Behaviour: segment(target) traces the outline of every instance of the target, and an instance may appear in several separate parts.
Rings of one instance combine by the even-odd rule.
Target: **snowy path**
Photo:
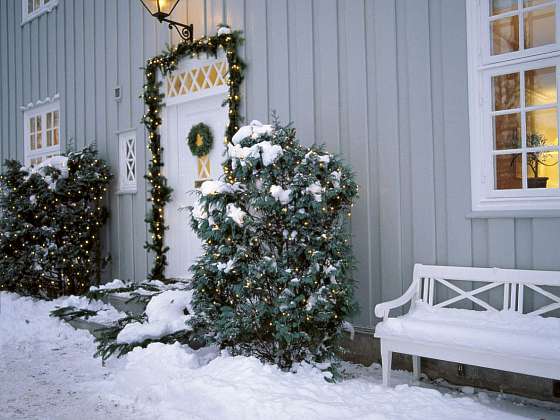
[[[99,360],[90,357],[95,352],[91,337],[85,331],[77,331],[47,315],[53,303],[31,301],[0,292],[0,419],[175,419],[234,420],[257,419],[385,419],[453,420],[458,419],[560,419],[560,412],[531,405],[525,405],[482,393],[470,396],[461,393],[407,385],[410,375],[396,371],[394,378],[400,385],[390,389],[382,388],[380,369],[346,365],[354,377],[337,384],[326,383],[319,371],[304,366],[295,374],[281,372],[271,366],[264,366],[253,358],[222,356],[211,350],[194,352],[178,345],[154,344],[143,350],[135,350],[124,359],[110,362],[108,368],[101,368]]]
[[[103,396],[95,389],[96,382],[103,381],[108,374],[107,369],[102,369],[100,360],[91,358],[95,348],[89,333],[76,330],[47,316],[53,305],[43,302],[31,303],[30,299],[19,299],[19,305],[13,305],[14,301],[0,294],[0,419],[82,419],[86,420],[144,418],[133,409]]]

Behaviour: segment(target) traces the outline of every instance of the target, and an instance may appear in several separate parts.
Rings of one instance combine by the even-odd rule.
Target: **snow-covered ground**
[[[49,316],[49,311],[54,309],[54,302],[35,301],[28,298],[18,298],[17,295],[0,292],[0,419],[85,419],[98,420],[105,419],[150,418],[132,406],[127,406],[98,389],[98,383],[110,379],[110,370],[101,368],[100,360],[91,358],[96,349],[90,334],[82,330],[75,330],[67,324]],[[62,304],[63,298],[56,303]]]
[[[390,389],[382,388],[380,369],[376,366],[367,368],[346,364],[344,369],[352,377],[334,385],[323,380],[321,372],[308,366],[301,366],[296,374],[282,372],[271,366],[263,365],[254,358],[228,356],[213,349],[194,351],[178,345],[151,344],[147,349],[135,350],[123,359],[110,361],[103,368],[100,361],[91,357],[95,349],[91,337],[85,331],[76,331],[66,324],[48,316],[56,302],[38,302],[6,293],[0,293],[0,419],[152,419],[301,419],[466,419],[560,419],[560,412],[549,408],[544,404],[521,403],[514,398],[483,393],[468,395],[443,388],[409,386],[410,374],[396,372],[392,380],[400,385]]]

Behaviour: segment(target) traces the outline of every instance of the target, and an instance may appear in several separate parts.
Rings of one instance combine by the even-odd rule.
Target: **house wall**
[[[353,247],[357,258],[356,295],[361,308],[355,324],[369,329],[374,325],[373,305],[400,295],[409,286],[414,262],[460,265],[560,269],[560,214],[471,216],[470,192],[467,83],[466,21],[464,0],[185,0],[174,16],[195,24],[195,37],[216,32],[216,23],[225,22],[245,32],[246,42],[241,51],[248,64],[246,83],[243,88],[243,113],[246,119],[268,120],[271,110],[276,110],[283,121],[293,121],[304,144],[325,143],[330,150],[341,153],[354,168],[362,195],[352,214]],[[144,108],[138,97],[142,83],[141,64],[160,51],[171,38],[167,29],[145,13],[137,0],[60,0],[57,9],[21,26],[21,0],[0,1],[0,158],[23,158],[21,105],[61,93],[62,138],[73,138],[78,148],[95,139],[102,154],[116,168],[118,131],[137,128],[139,174],[145,171],[147,155],[141,141],[145,134],[139,122]],[[103,240],[113,259],[106,278],[143,279],[150,262],[143,248],[147,233],[143,219],[147,209],[145,182],[140,179],[136,195],[108,195],[112,215]],[[120,103],[111,98],[115,86],[123,89]]]

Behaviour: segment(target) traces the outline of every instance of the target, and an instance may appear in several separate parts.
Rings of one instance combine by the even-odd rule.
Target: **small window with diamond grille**
[[[121,133],[119,135],[119,191],[122,193],[135,193],[137,189],[137,178],[136,155],[136,132],[134,130]]]

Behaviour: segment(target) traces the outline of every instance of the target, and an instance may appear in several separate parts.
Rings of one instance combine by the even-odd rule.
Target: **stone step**
[[[100,329],[101,329],[107,326],[96,322],[87,320],[88,319],[74,318],[76,319],[64,320],[75,329],[85,330],[89,331],[92,335],[99,339],[100,336]]]
[[[141,302],[135,301],[129,301],[131,297],[114,294],[110,294],[103,297],[102,301],[112,306],[119,311],[129,313],[135,315],[139,315],[143,314],[147,304]]]
[[[116,294],[110,294],[103,297],[101,300],[105,303],[112,306],[117,310],[126,313],[136,315],[140,315],[144,312],[146,305],[145,303],[134,301],[129,302],[130,297]],[[70,325],[76,329],[86,330],[96,337],[100,337],[100,330],[108,325],[106,325],[86,319],[80,318],[76,318],[74,319],[70,319],[64,320]]]

